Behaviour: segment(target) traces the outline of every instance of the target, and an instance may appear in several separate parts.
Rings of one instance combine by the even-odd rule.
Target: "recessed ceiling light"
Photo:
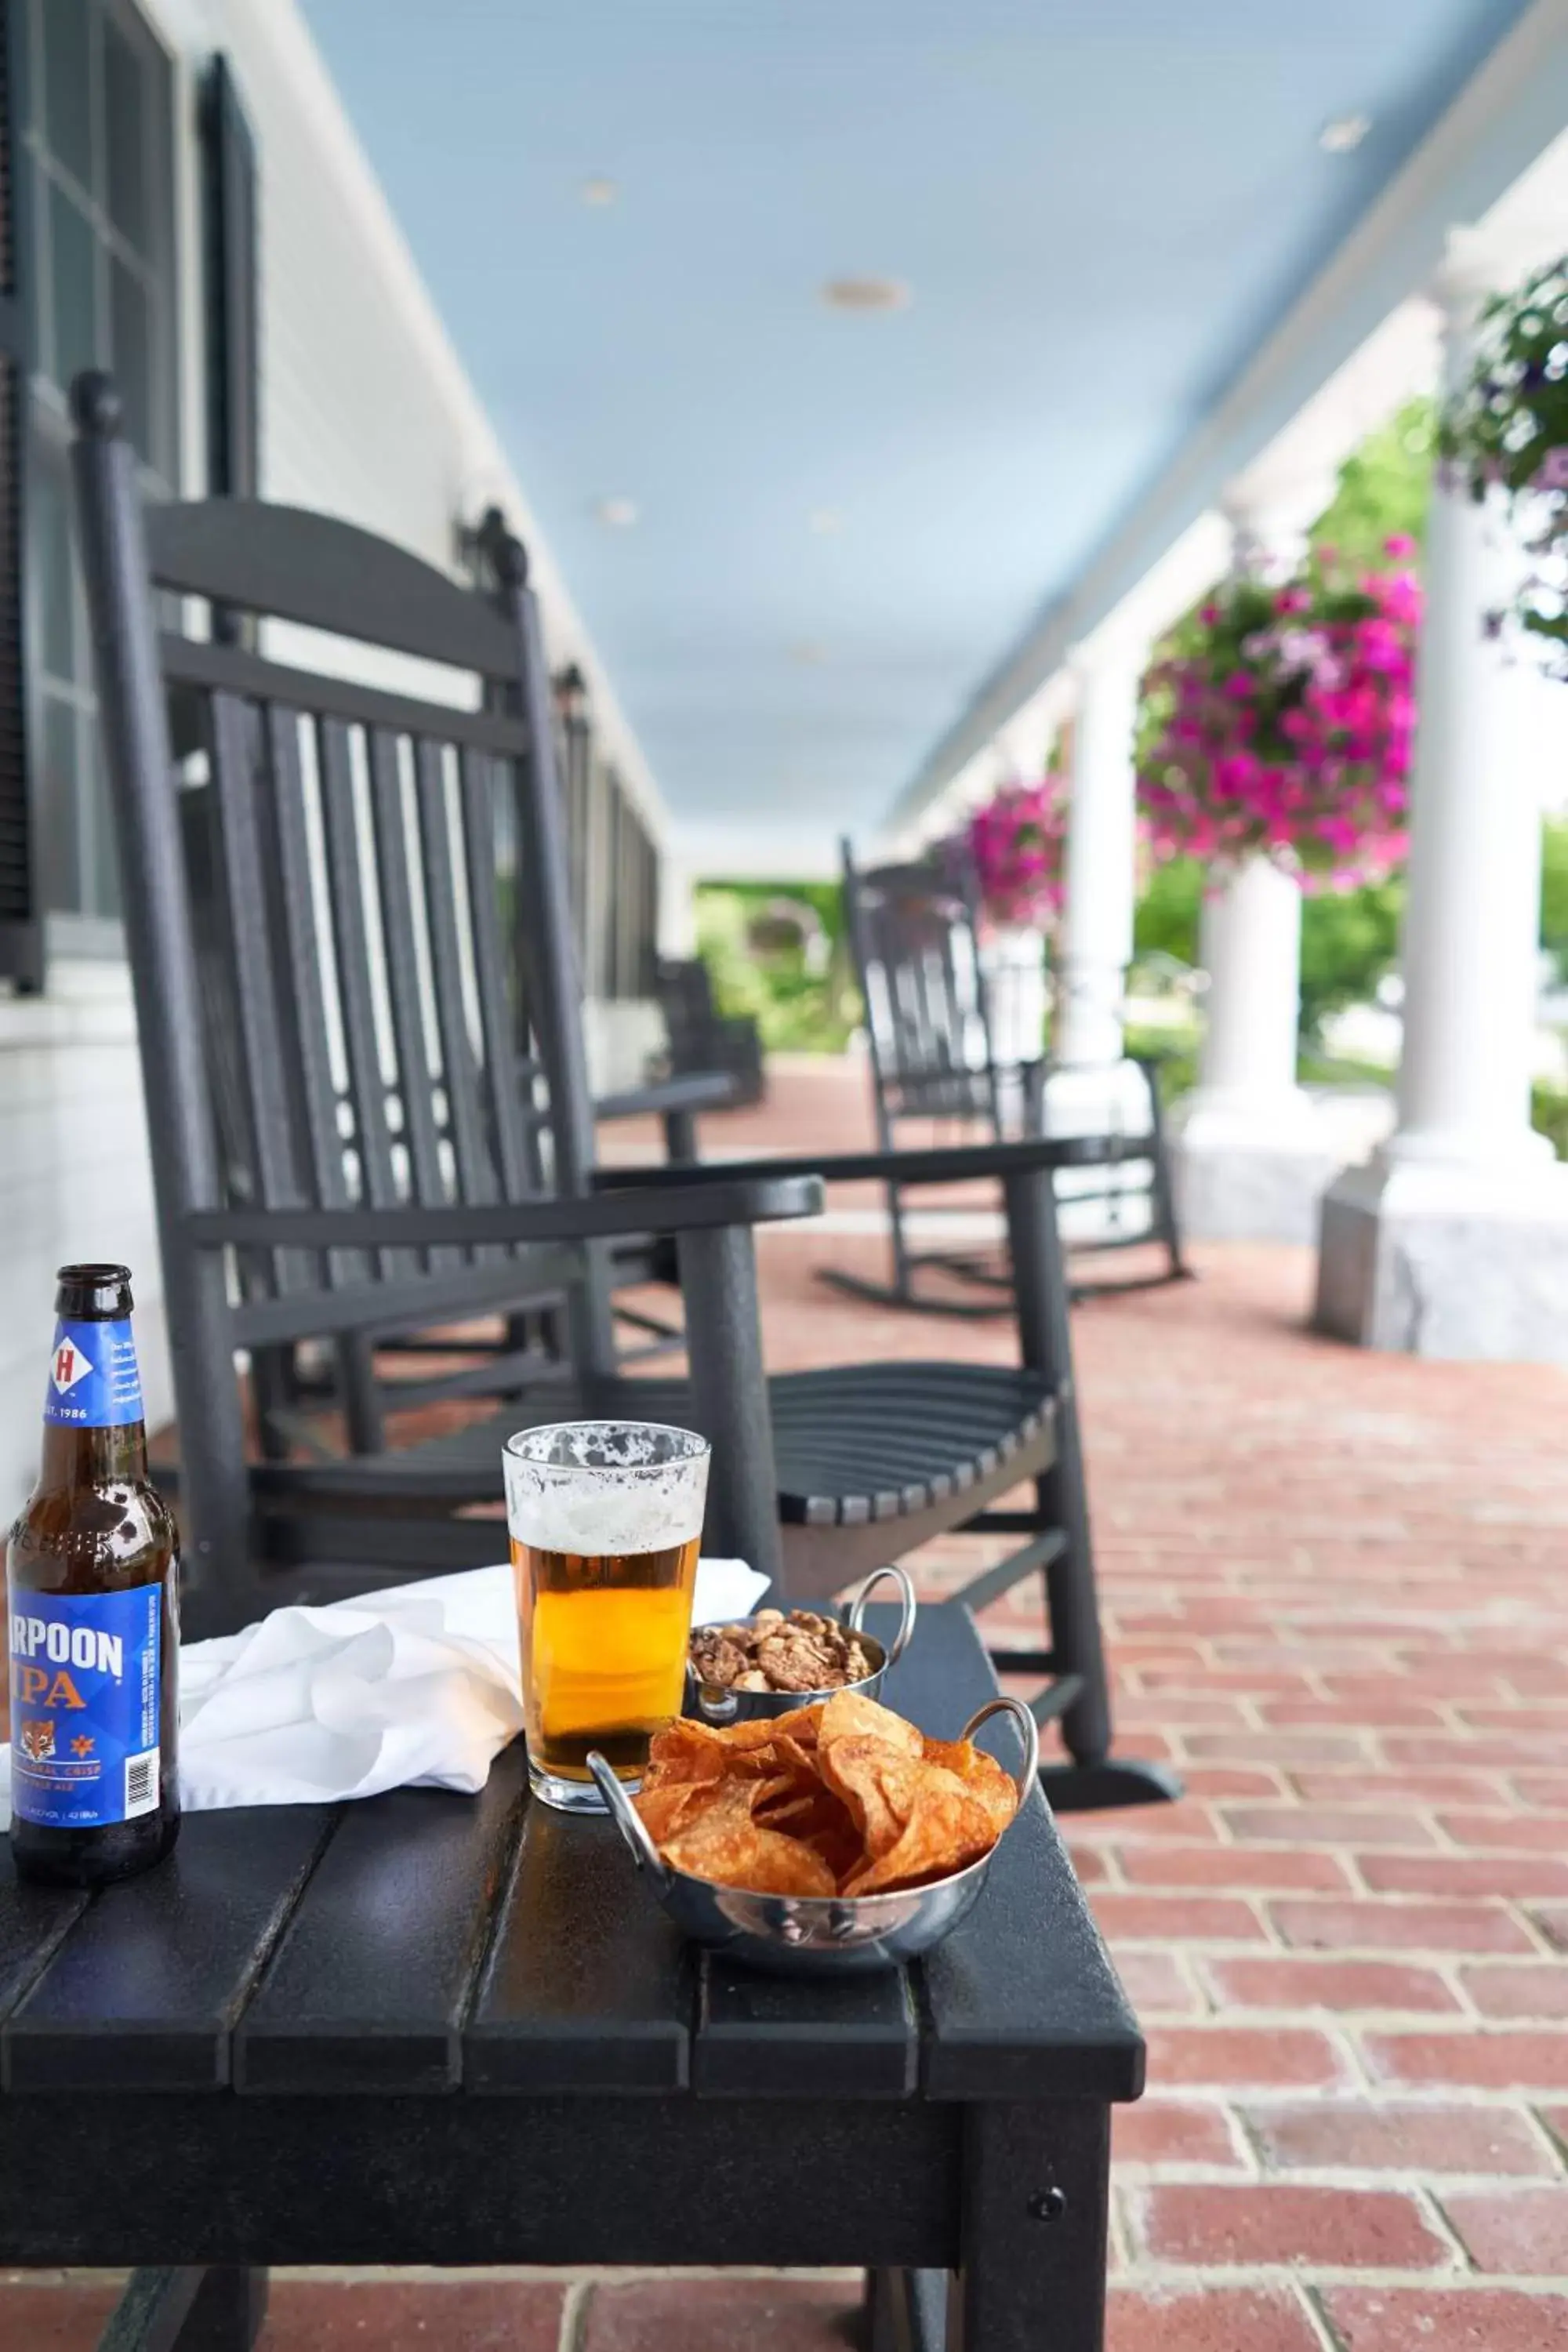
[[[809,528],[813,534],[824,536],[836,535],[843,530],[843,516],[839,510],[830,508],[819,508],[811,511],[808,519]]]
[[[814,667],[823,666],[827,658],[826,647],[817,641],[796,641],[788,647],[789,658],[798,666]]]
[[[894,278],[875,277],[844,277],[827,280],[821,290],[821,299],[829,308],[858,312],[894,310],[908,307],[912,298],[909,284]]]
[[[1319,135],[1319,144],[1325,152],[1337,154],[1352,152],[1364,141],[1372,127],[1371,118],[1364,113],[1353,112],[1331,118],[1322,127]]]
[[[615,204],[618,195],[617,183],[610,177],[594,176],[583,181],[580,193],[584,205],[596,207],[606,207]]]
[[[626,529],[635,525],[638,519],[638,509],[635,501],[626,497],[603,497],[595,502],[595,512],[596,517],[605,526],[615,529]]]

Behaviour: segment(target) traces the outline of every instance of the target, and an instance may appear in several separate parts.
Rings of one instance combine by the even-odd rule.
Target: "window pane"
[[[95,240],[89,222],[60,187],[50,185],[51,283],[53,315],[53,347],[50,371],[63,390],[79,371],[99,361],[95,295]]]
[[[54,155],[89,190],[93,188],[89,56],[89,26],[87,0],[43,0],[44,127],[47,142]]]
[[[151,341],[146,292],[133,272],[116,257],[110,260],[112,368],[124,401],[126,432],[142,457],[154,463],[158,454],[152,446],[153,393]]]
[[[108,208],[111,220],[132,244],[145,251],[148,240],[148,215],[146,161],[145,89],[142,62],[110,19],[104,19],[104,50],[107,150]]]
[[[75,677],[75,641],[71,530],[63,451],[40,441],[35,442],[35,460],[31,484],[31,509],[27,519],[27,552],[37,583],[36,603],[43,667],[55,676],[68,680]]]
[[[39,821],[39,882],[45,909],[57,912],[82,912],[77,760],[77,713],[73,707],[47,695],[43,698],[41,719],[42,755],[40,786],[36,803]]]

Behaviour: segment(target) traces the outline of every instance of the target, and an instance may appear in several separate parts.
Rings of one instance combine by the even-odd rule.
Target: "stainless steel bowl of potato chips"
[[[586,1761],[633,1856],[668,1912],[688,1937],[759,1968],[787,1975],[847,1973],[893,1967],[931,1948],[967,1915],[981,1893],[993,1853],[1036,1782],[1039,1747],[1034,1717],[1019,1699],[998,1697],[972,1717],[956,1741],[938,1741],[852,1689],[788,1715],[720,1727],[681,1717],[656,1736],[641,1790],[632,1797],[596,1751]],[[1001,1713],[1014,1719],[1023,1753],[1013,1772],[973,1743],[979,1727]]]

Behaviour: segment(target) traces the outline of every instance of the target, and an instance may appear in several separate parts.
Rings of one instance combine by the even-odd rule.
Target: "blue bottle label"
[[[139,1421],[144,1417],[136,1353],[131,1321],[78,1321],[62,1319],[58,1322],[44,1407],[45,1423],[84,1427],[117,1426]]]
[[[50,1827],[87,1829],[126,1822],[156,1810],[161,1801],[160,1718],[162,1584],[87,1595],[15,1591],[9,1607],[12,1809],[20,1819]]]

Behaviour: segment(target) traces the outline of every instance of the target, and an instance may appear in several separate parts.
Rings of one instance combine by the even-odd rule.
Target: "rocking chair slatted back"
[[[208,1049],[225,1066],[213,1090],[228,1198],[268,1207],[476,1203],[537,1198],[544,1189],[543,1109],[522,1097],[517,1048],[528,1024],[502,930],[521,920],[514,773],[492,752],[444,737],[438,706],[423,712],[419,735],[341,716],[317,689],[309,707],[285,668],[244,654],[246,689],[212,692],[199,713],[205,753],[187,758],[181,794],[185,838],[205,835],[214,891],[193,891],[205,987],[214,992]],[[246,1289],[270,1295],[322,1276],[335,1287],[500,1264],[509,1253],[494,1244],[468,1251],[333,1251],[323,1268],[303,1269],[296,1253],[247,1254]]]
[[[89,563],[114,572],[98,583],[99,662],[128,738],[115,792],[141,1016],[187,1485],[200,1484],[204,1452],[223,1458],[204,1526],[231,1507],[244,1441],[232,1367],[237,1315],[277,1312],[293,1331],[406,1330],[568,1296],[578,1368],[614,1363],[607,1297],[595,1252],[498,1243],[319,1250],[249,1245],[233,1255],[232,1291],[220,1261],[194,1248],[184,1221],[198,1210],[512,1203],[585,1189],[588,1091],[579,1024],[533,1019],[578,994],[563,839],[540,809],[556,792],[548,696],[527,583],[506,583],[506,610],[354,527],[315,515],[228,500],[140,511],[111,439],[94,425],[77,446]],[[301,667],[289,661],[303,628],[377,647],[358,677],[334,676],[312,636]],[[193,598],[256,621],[260,650],[209,638]],[[180,596],[184,629],[157,634],[157,593]]]
[[[845,903],[858,979],[865,1003],[881,1141],[891,1144],[893,1124],[901,1118],[942,1117],[983,1120],[993,1138],[1002,1136],[1002,1108],[993,1053],[987,983],[979,951],[977,897],[973,877],[964,863],[931,860],[858,870],[847,841],[843,845]]]

